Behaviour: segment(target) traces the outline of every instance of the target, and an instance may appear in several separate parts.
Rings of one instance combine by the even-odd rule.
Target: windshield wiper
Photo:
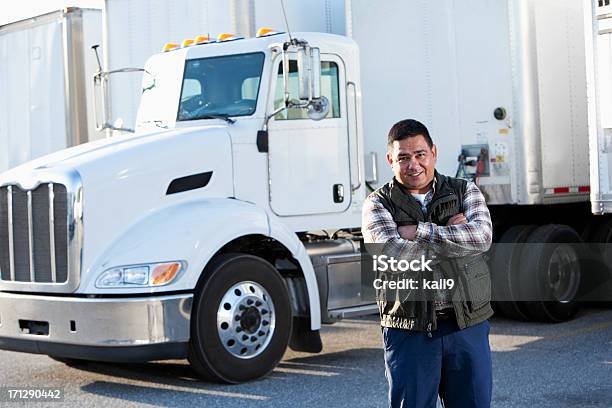
[[[208,114],[206,115],[197,117],[197,119],[218,119],[226,121],[230,125],[235,123],[237,121],[227,116],[229,115],[217,114]]]

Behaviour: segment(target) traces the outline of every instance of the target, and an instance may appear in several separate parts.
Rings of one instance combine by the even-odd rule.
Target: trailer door
[[[0,172],[42,155],[67,147],[66,129],[64,40],[62,29],[63,14],[58,13],[41,17],[42,21],[32,20],[10,24],[0,28],[0,106]]]
[[[589,0],[584,0],[585,16],[585,29],[588,105],[590,180],[591,192],[592,212],[596,214],[612,213],[612,177],[610,170],[612,159],[612,17],[612,7],[605,2],[600,2]]]

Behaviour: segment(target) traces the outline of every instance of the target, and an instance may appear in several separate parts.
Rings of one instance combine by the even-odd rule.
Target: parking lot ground
[[[139,364],[88,363],[73,369],[46,356],[0,351],[0,385],[15,387],[62,387],[65,393],[64,401],[50,406],[91,407],[95,406],[152,407],[180,406],[231,407],[386,407],[386,382],[384,374],[381,332],[376,316],[347,320],[322,328],[324,351],[319,354],[298,353],[288,350],[276,370],[266,378],[240,385],[222,385],[203,382],[195,378],[186,361],[181,360]],[[584,308],[574,320],[558,324],[546,324],[518,322],[498,317],[492,318],[490,340],[493,353],[494,377],[493,407],[582,407],[612,407],[612,309]],[[2,402],[0,406],[13,407],[16,403]],[[49,406],[50,403],[32,403],[31,406]]]

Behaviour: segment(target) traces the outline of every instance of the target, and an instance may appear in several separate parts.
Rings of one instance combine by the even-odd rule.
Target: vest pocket
[[[466,303],[469,312],[473,312],[487,305],[491,299],[491,282],[488,265],[484,257],[480,256],[467,263],[463,263],[463,270],[465,275],[466,289]]]

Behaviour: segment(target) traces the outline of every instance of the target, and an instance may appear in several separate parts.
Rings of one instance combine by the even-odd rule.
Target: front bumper
[[[0,293],[0,349],[52,355],[62,357],[107,361],[129,362],[181,358],[185,358],[190,334],[190,317],[193,294],[162,296],[119,298],[83,298]]]

